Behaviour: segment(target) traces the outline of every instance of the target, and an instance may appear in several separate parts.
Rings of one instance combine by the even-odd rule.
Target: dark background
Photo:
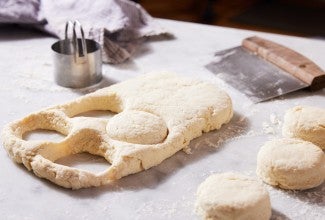
[[[269,32],[291,35],[319,38],[325,39],[325,0],[134,0],[145,8],[152,16],[162,18],[208,24],[245,29]]]

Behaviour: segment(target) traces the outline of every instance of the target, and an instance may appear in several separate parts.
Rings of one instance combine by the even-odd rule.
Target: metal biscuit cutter
[[[76,88],[87,87],[97,83],[102,79],[102,66],[101,51],[100,46],[95,40],[85,39],[83,29],[81,24],[77,21],[67,21],[65,27],[65,40],[60,40],[53,44],[51,47],[54,52],[54,72],[55,80],[57,84],[65,87]],[[68,37],[68,32],[72,27],[72,39]],[[81,37],[79,37],[78,39],[76,29],[78,26]]]

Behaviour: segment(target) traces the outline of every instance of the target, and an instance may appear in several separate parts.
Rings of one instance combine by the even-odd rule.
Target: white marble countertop
[[[123,64],[114,66],[108,65],[103,66],[104,79],[98,87],[103,87],[147,72],[163,70],[172,71],[183,75],[194,76],[217,84],[225,89],[231,96],[234,102],[235,116],[231,122],[218,131],[209,133],[191,142],[192,154],[181,152],[166,160],[160,165],[143,172],[123,178],[114,185],[73,191],[61,188],[45,180],[39,179],[21,165],[17,165],[10,160],[3,147],[0,147],[0,219],[7,219],[131,219],[198,219],[193,210],[196,188],[208,175],[215,172],[234,171],[241,172],[255,177],[256,155],[260,146],[267,140],[280,136],[281,123],[285,110],[296,105],[311,105],[325,108],[325,89],[314,93],[302,91],[263,103],[254,104],[239,92],[226,85],[214,75],[203,67],[212,60],[214,52],[239,45],[243,38],[253,35],[259,35],[288,46],[304,54],[325,69],[325,41],[277,35],[165,20],[158,20],[162,25],[176,36],[174,40],[150,41],[140,47],[132,59]],[[53,79],[53,69],[50,46],[56,39],[41,34],[19,29],[0,27],[0,102],[1,128],[7,123],[47,106],[62,103],[89,92],[89,90],[75,90],[65,89],[54,84]],[[272,219],[325,219],[325,184],[317,188],[301,192],[281,190],[269,187],[273,212]],[[109,165],[97,158],[82,155],[73,158],[59,160],[62,164],[94,170],[102,170]],[[36,132],[26,137],[30,139],[44,138],[61,139],[60,135]],[[105,113],[100,117],[107,117]]]

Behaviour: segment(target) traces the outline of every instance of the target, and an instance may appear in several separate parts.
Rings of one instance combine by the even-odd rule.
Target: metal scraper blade
[[[263,101],[285,94],[304,88],[308,87],[308,85],[292,76],[276,66],[247,51],[240,46],[215,53],[215,60],[206,66],[207,68],[233,87],[246,95],[255,103]]]

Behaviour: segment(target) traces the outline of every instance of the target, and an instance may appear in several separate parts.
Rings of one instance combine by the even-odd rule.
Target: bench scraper
[[[300,54],[288,48],[268,40],[267,40],[255,36],[244,39],[241,46],[221,51],[216,53],[214,61],[207,65],[207,68],[233,87],[246,95],[255,103],[263,101],[307,87],[312,91],[320,89],[325,87],[325,72],[312,61]]]

